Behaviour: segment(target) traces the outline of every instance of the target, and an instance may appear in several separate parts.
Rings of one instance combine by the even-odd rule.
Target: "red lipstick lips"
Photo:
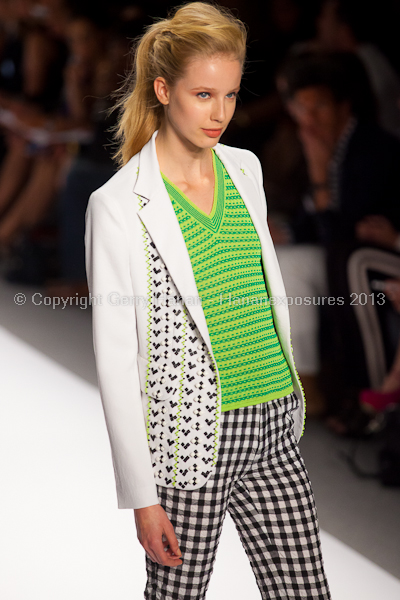
[[[216,137],[220,136],[222,132],[222,128],[220,129],[203,129],[203,130],[208,137],[216,138]]]

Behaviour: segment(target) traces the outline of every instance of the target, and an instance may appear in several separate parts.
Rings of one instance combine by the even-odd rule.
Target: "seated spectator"
[[[377,12],[375,6],[358,0],[323,0],[320,13],[316,21],[317,34],[315,39],[301,45],[303,49],[311,49],[332,52],[353,52],[361,61],[368,76],[371,87],[377,101],[377,114],[379,124],[385,129],[400,138],[400,79],[396,71],[389,61],[376,44],[372,42],[377,26]],[[293,49],[299,49],[299,45]]]
[[[294,242],[308,245],[308,262],[307,281],[303,281],[302,289],[308,285],[308,296],[313,296],[316,289],[323,289],[325,277],[329,296],[344,299],[344,303],[324,306],[331,329],[329,368],[321,379],[328,405],[329,424],[337,431],[342,433],[357,429],[365,417],[359,413],[358,390],[366,385],[367,377],[362,343],[349,298],[346,276],[346,266],[349,255],[354,248],[361,245],[379,245],[396,251],[397,233],[400,229],[400,179],[397,174],[400,161],[400,141],[373,124],[373,104],[365,97],[366,82],[356,58],[347,54],[332,55],[308,53],[291,59],[282,70],[279,82],[289,111],[297,127],[309,180],[309,188],[291,225],[291,235]],[[304,271],[304,257],[298,246],[277,248],[287,292],[291,288],[295,297],[297,287],[294,277],[299,277]],[[301,315],[304,310],[317,311],[318,306],[299,307],[299,317],[295,314],[298,309],[294,304],[291,308],[294,351],[297,357],[296,340],[308,334],[304,331],[304,319]],[[318,341],[314,333],[314,345]],[[296,337],[296,326],[300,333]]]
[[[20,48],[20,54],[2,56],[9,68],[4,69],[1,84],[0,107],[6,148],[0,172],[0,247],[3,252],[7,252],[15,240],[23,225],[29,226],[41,217],[54,190],[62,158],[58,148],[51,148],[46,152],[41,150],[24,135],[29,128],[44,127],[50,123],[52,113],[59,104],[63,81],[62,74],[67,56],[65,41],[48,28],[42,14],[34,14],[32,3],[8,3],[8,23],[15,23],[14,33],[8,37],[8,52],[10,48],[10,39]],[[15,71],[20,77],[20,84],[10,75]]]
[[[26,132],[31,128],[38,130],[43,134],[62,137],[73,142],[76,135],[86,135],[82,129],[89,133],[92,128],[91,112],[96,97],[104,92],[102,81],[105,71],[109,73],[109,61],[106,55],[105,28],[98,15],[95,20],[84,15],[74,17],[66,22],[65,33],[70,52],[68,62],[63,72],[64,80],[61,97],[56,111],[49,114],[39,107],[33,111],[30,105],[16,101],[9,101],[7,107],[14,115],[21,129],[21,134],[11,132],[9,150],[0,172],[0,182],[8,181],[8,185],[0,186],[0,205],[5,209],[0,219],[0,245],[5,249],[11,248],[21,235],[30,230],[42,219],[60,188],[63,173],[70,160],[71,143],[63,142],[38,145],[26,140]],[[20,163],[24,165],[24,169],[15,168]],[[72,139],[67,133],[72,132]]]
[[[60,242],[59,247],[61,263],[61,270],[59,279],[49,279],[46,283],[46,295],[65,297],[88,294],[86,277],[84,237],[85,223],[85,214],[88,200],[91,193],[106,182],[115,172],[117,166],[113,159],[113,150],[110,131],[117,125],[117,112],[112,110],[112,96],[120,84],[119,76],[127,70],[130,46],[130,39],[135,38],[142,30],[145,23],[143,13],[138,8],[133,15],[129,14],[129,21],[122,21],[112,30],[107,48],[108,64],[104,65],[96,91],[96,100],[92,108],[91,118],[94,124],[94,140],[89,144],[81,145],[69,169],[63,189],[59,197],[59,208]]]

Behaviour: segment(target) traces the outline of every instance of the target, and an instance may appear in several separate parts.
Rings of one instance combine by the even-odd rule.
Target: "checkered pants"
[[[174,527],[183,558],[183,564],[176,567],[166,567],[152,562],[146,555],[147,581],[145,596],[147,600],[203,600],[210,581],[223,522],[227,509],[233,519],[248,557],[263,599],[296,599],[331,600],[322,557],[316,508],[309,478],[295,438],[292,413],[300,400],[293,394],[253,406],[226,411],[221,414],[221,444],[215,470],[205,485],[198,490],[188,491],[158,486],[159,499]]]

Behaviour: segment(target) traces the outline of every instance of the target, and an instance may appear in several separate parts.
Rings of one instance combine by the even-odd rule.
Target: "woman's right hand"
[[[158,504],[143,508],[134,509],[136,528],[139,541],[152,561],[165,566],[176,566],[182,564],[181,553],[173,527],[167,515],[161,505]]]

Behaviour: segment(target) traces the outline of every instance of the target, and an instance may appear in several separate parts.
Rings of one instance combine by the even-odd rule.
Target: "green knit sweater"
[[[289,368],[276,333],[261,264],[261,245],[247,208],[220,159],[213,150],[213,163],[215,178],[214,202],[210,216],[201,210],[166,177],[162,175],[186,243],[206,320],[213,350],[220,375],[222,411],[257,404],[289,394],[294,390]]]

